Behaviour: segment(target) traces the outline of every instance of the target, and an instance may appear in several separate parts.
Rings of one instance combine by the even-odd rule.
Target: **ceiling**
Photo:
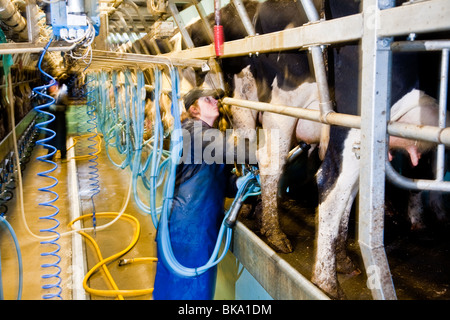
[[[124,32],[123,18],[131,32],[148,32],[149,28],[158,20],[164,20],[171,16],[170,12],[166,5],[167,1],[161,0],[118,0],[114,3],[121,3],[114,9],[106,9],[109,13],[109,32]],[[178,10],[181,11],[191,6],[195,0],[169,0],[174,2]],[[106,6],[110,8],[112,7],[111,0],[100,1],[100,9],[103,10]],[[152,6],[155,10],[152,10]]]

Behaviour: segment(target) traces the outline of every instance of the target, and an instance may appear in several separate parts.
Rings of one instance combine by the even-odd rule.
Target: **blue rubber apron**
[[[207,262],[213,251],[218,235],[219,229],[224,217],[224,200],[230,178],[225,164],[203,164],[181,164],[177,170],[177,179],[173,201],[172,211],[169,222],[170,236],[174,255],[182,265],[193,268],[202,266]],[[214,295],[217,267],[212,268],[201,275],[191,278],[180,277],[165,266],[158,250],[158,259],[153,296],[154,300],[206,300],[213,299]],[[159,232],[156,238],[157,243],[159,240]],[[210,127],[205,124],[206,129]]]

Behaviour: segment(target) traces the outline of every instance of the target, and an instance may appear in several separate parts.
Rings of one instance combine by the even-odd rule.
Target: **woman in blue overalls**
[[[183,159],[177,168],[176,179],[172,210],[169,222],[169,227],[173,252],[177,260],[186,267],[198,267],[204,265],[210,257],[216,242],[220,226],[224,217],[224,197],[233,197],[236,193],[236,176],[231,173],[231,167],[224,162],[207,164],[204,158],[201,163],[193,161],[200,155],[194,153],[194,140],[202,139],[201,149],[202,155],[205,149],[211,142],[201,138],[207,130],[217,130],[223,139],[222,133],[213,127],[219,115],[217,91],[208,90],[192,89],[184,98],[187,117],[182,123],[182,129],[191,136],[183,146]],[[158,251],[158,261],[153,296],[154,300],[204,300],[213,299],[215,290],[216,272],[215,267],[194,278],[187,278],[181,277],[166,268]],[[223,153],[225,158],[225,150],[215,150]],[[186,158],[186,153],[190,150],[190,154]],[[158,233],[156,240],[159,241]]]

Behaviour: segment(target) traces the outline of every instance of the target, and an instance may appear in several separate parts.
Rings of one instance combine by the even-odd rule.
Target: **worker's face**
[[[198,105],[200,109],[201,115],[203,117],[207,117],[207,118],[216,120],[219,116],[219,114],[218,101],[214,98],[211,96],[207,96],[205,97],[200,97],[198,100]]]

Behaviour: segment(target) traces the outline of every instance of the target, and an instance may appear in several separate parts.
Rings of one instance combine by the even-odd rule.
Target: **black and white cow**
[[[313,272],[312,281],[334,298],[340,298],[345,297],[337,281],[337,271],[349,273],[354,271],[355,267],[346,252],[346,243],[350,210],[359,188],[359,172],[360,168],[359,159],[352,150],[360,141],[360,131],[355,129],[348,129],[340,127],[332,127],[328,149],[321,167],[317,174],[317,182],[319,190],[318,224],[317,229],[316,257]],[[395,53],[393,57],[392,67],[391,110],[391,120],[409,123],[434,126],[438,126],[438,102],[421,90],[420,74],[419,69],[423,61],[417,53]],[[334,90],[334,98],[338,112],[355,113],[358,102],[359,43],[334,46],[330,52],[330,84]],[[389,158],[392,159],[392,150],[404,150],[408,155],[412,166],[417,166],[420,158],[423,153],[430,150],[434,145],[426,142],[416,141],[395,137],[390,137],[389,144]],[[359,1],[327,1],[327,8],[328,20],[359,12]]]

